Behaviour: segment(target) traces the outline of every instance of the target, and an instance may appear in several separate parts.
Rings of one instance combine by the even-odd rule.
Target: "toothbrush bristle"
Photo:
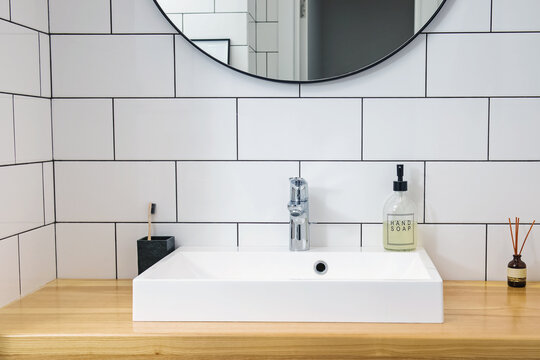
[[[155,214],[156,206],[155,202],[154,204],[153,202],[151,205],[151,214]]]

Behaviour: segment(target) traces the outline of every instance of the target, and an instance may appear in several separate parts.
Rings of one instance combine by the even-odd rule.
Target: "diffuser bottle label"
[[[385,247],[389,249],[400,249],[407,250],[416,247],[416,221],[413,213],[406,214],[387,214],[385,221],[383,222],[384,242]]]
[[[507,272],[508,278],[521,279],[523,279],[527,277],[527,270],[526,268],[522,269],[507,268]]]

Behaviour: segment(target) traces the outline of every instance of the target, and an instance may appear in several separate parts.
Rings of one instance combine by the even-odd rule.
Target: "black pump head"
[[[393,190],[396,191],[407,191],[408,189],[407,181],[403,181],[404,169],[404,165],[402,164],[398,164],[396,168],[397,168],[397,173],[398,181],[394,181],[393,184]]]
[[[156,206],[156,204],[155,203],[151,203],[151,214],[155,214]]]

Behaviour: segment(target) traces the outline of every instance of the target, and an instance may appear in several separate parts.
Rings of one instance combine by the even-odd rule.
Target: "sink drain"
[[[321,260],[317,261],[316,261],[314,265],[314,269],[316,273],[322,275],[326,273],[328,269],[328,267],[327,263]]]

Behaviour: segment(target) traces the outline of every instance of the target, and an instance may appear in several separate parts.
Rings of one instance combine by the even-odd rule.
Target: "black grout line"
[[[360,99],[401,100],[405,100],[420,99],[424,100],[431,99],[461,99],[465,100],[472,99],[485,99],[489,98],[512,99],[539,99],[540,95],[536,96],[527,95],[525,96],[511,96],[469,95],[471,96],[464,95],[462,96],[428,96],[427,98],[424,96],[341,96],[304,96],[303,99],[330,99],[334,100],[349,99]],[[115,99],[144,100],[161,100],[165,99],[174,100],[182,99],[186,100],[197,99],[215,100],[232,99],[276,100],[283,99],[288,100],[293,99],[297,99],[297,96],[244,96],[240,97],[236,96],[181,96],[177,97],[169,96],[139,97],[131,96],[114,96]],[[65,96],[54,96],[55,100],[60,99],[73,100],[82,99],[80,100],[93,99],[111,99],[111,96],[73,96],[69,97]],[[5,92],[0,91],[0,94],[18,95],[23,96],[39,98],[51,98],[19,93]]]
[[[301,167],[301,163],[303,162],[299,161],[298,164],[298,176],[300,177],[302,176]]]
[[[20,232],[15,234],[11,234],[11,235],[0,238],[0,241],[2,241],[10,238],[13,237],[31,232],[48,226],[57,224],[55,222],[47,224],[43,225],[42,225],[26,230]],[[525,224],[524,222],[523,224]]]
[[[17,235],[17,241],[18,259],[18,269],[19,287],[19,296],[22,296],[22,291],[21,272],[21,261],[20,242],[20,237],[21,236]]]
[[[425,96],[427,99],[428,93],[428,34],[426,34],[425,37],[426,41],[425,39]]]
[[[364,246],[363,245],[363,224],[360,224],[360,247]]]
[[[239,158],[239,101],[237,97],[236,99],[236,159],[238,162]]]
[[[490,5],[490,32],[493,32],[493,0],[491,0]]]
[[[487,281],[487,275],[488,267],[487,269],[488,263],[487,264],[488,260],[488,224],[486,224],[485,229],[485,268],[485,281]]]
[[[45,197],[45,188],[44,181],[45,183],[44,170],[44,163],[41,163],[41,167],[42,183],[42,195],[43,219],[43,223],[45,226],[46,222]]]
[[[52,33],[51,32],[50,29],[50,22],[51,24],[50,17],[50,0],[47,0],[47,24],[48,34]]]
[[[13,137],[14,157],[14,162],[17,163],[16,144],[16,131],[15,112],[15,95],[12,95],[12,113],[13,133]],[[6,166],[8,165],[4,165],[2,166]]]
[[[38,44],[38,66],[39,86],[39,92],[41,98],[42,96],[42,82],[41,59],[42,55],[41,46],[41,42],[40,35],[38,32],[37,36]]]
[[[110,21],[110,34],[113,34],[113,10],[112,1],[114,0],[109,0],[109,7],[110,15],[109,13]]]
[[[427,176],[426,167],[427,169],[426,163],[427,163],[425,160],[423,165],[424,167],[424,177],[423,196],[423,223],[426,223],[426,180]]]
[[[487,121],[488,121],[487,128],[487,159],[489,162],[490,158],[490,124],[491,118],[490,120],[491,114],[491,100],[492,99],[488,98]]]
[[[114,223],[114,229],[115,247],[115,267],[116,279],[118,279],[118,248],[117,243],[118,245],[117,236],[117,223]]]
[[[56,278],[58,278],[58,259],[57,240],[57,227],[56,218],[54,224],[53,222],[54,227],[54,231],[55,249],[55,270]]]
[[[12,11],[11,0],[8,0],[9,12],[9,21],[12,22]]]
[[[288,221],[279,222],[271,221],[194,221],[158,221],[153,224],[176,224],[180,225],[184,224],[201,225],[233,225],[237,224],[256,225],[285,225],[289,224]],[[490,226],[508,226],[507,222],[500,223],[496,222],[489,223],[483,222],[472,222],[468,223],[460,222],[425,222],[418,225],[435,225],[458,226],[485,226],[486,224]],[[128,224],[148,224],[144,221],[85,221],[79,220],[77,221],[57,221],[56,224]],[[311,224],[326,225],[381,225],[383,222],[356,221],[358,222],[342,222],[334,221],[330,222],[324,221],[312,221]],[[20,234],[38,229],[45,226],[51,225],[53,223],[41,226],[19,233]],[[519,223],[523,225],[531,225],[531,222]],[[16,234],[0,239],[3,240],[18,234]]]
[[[172,36],[173,44],[173,79],[174,91],[173,91],[175,99],[177,96],[177,80],[176,61],[176,45],[175,47],[176,39],[176,35],[174,35]]]
[[[236,236],[237,234],[236,238],[237,236],[236,246],[239,247],[239,223],[236,223]]]
[[[360,107],[361,105],[360,124],[361,125],[360,132],[361,132],[360,137],[360,160],[364,160],[364,97],[363,99],[362,97]]]
[[[175,190],[176,208],[176,222],[180,221],[179,220],[179,216],[178,205],[179,204],[178,197],[178,162],[175,161]]]
[[[114,104],[115,102],[115,98],[111,99],[112,107],[112,127],[113,153],[113,160],[116,160],[116,140],[115,121],[115,108]]]
[[[204,163],[209,163],[213,162],[218,163],[243,162],[252,163],[293,163],[299,161],[313,163],[356,163],[360,164],[365,163],[393,163],[398,162],[421,163],[425,162],[434,163],[476,163],[480,164],[491,163],[539,163],[540,159],[503,159],[489,160],[481,159],[475,160],[465,159],[456,159],[452,160],[444,159],[431,160],[413,159],[380,159],[356,160],[346,159],[324,160],[302,159],[256,159],[234,160],[228,160],[218,159],[214,160],[202,159],[173,159],[167,160],[145,159],[136,160],[126,159],[119,160],[103,159],[83,159],[79,160],[63,159],[55,159],[54,162],[84,163],[101,162],[134,163],[159,163],[175,161],[189,163],[197,162]],[[32,162],[0,165],[0,167],[4,167],[16,165],[24,165],[40,163],[44,161]]]
[[[40,30],[36,28],[33,28],[27,25],[19,23],[14,21],[1,18],[0,17],[0,22],[4,22],[8,23],[25,28],[26,29],[30,30],[46,35],[48,35],[49,34],[45,31]],[[11,12],[11,7],[10,10]]]

